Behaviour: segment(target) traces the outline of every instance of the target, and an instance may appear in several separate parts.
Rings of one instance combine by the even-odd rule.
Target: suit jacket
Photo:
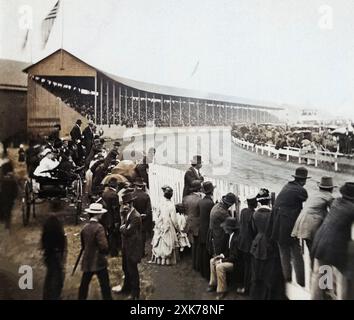
[[[103,215],[106,217],[105,222],[105,228],[110,229],[114,228],[114,224],[118,223],[120,226],[120,213],[119,198],[116,190],[112,189],[113,188],[106,187],[102,195],[102,198],[104,202],[105,208],[108,210],[107,213]]]
[[[344,198],[337,198],[332,204],[330,211],[315,235],[312,247],[312,252],[316,258],[328,265],[332,265],[338,268],[340,271],[345,272],[348,270],[348,257],[347,253],[349,244],[351,240],[351,227],[354,222],[354,203]]]
[[[209,231],[210,235],[208,237],[208,242],[209,252],[219,256],[220,253],[224,253],[227,245],[227,239],[228,237],[220,225],[225,221],[227,217],[230,217],[230,214],[227,208],[221,203],[216,203],[212,209],[210,215],[210,220]]]
[[[140,189],[136,189],[133,193],[133,194],[136,198],[133,203],[134,208],[141,214],[139,215],[145,215],[142,219],[142,230],[145,231],[151,232],[152,230],[152,212],[150,196],[144,191]]]
[[[199,241],[202,245],[207,243],[207,237],[209,228],[210,218],[210,213],[214,205],[214,201],[213,201],[211,196],[207,195],[204,198],[199,201],[199,210],[200,218],[199,237]]]
[[[94,138],[94,134],[90,126],[88,126],[83,130],[82,134],[85,147],[88,149],[88,153],[89,153],[93,143]]]
[[[227,244],[226,249],[224,253],[225,258],[221,261],[226,262],[230,262],[234,264],[235,265],[237,261],[239,256],[238,243],[238,231],[235,231],[232,237],[230,245],[229,244],[229,239],[231,235],[227,237]]]
[[[183,198],[191,193],[190,189],[191,183],[195,180],[200,180],[201,182],[205,180],[204,179],[203,176],[202,176],[196,172],[196,170],[192,167],[190,167],[186,172],[184,178],[184,183]]]
[[[303,202],[307,200],[308,196],[307,191],[301,185],[294,181],[291,181],[285,185],[277,197],[274,206],[273,210],[274,214],[274,219],[272,229],[272,233],[271,238],[276,241],[280,244],[285,245],[291,244],[293,240],[291,236],[292,231],[294,227],[296,221],[302,209]]]
[[[125,229],[123,229],[121,233],[122,237],[122,251],[130,261],[137,263],[141,261],[142,255],[142,224],[141,217],[138,211],[134,207],[127,221],[122,220],[122,225],[125,224]]]
[[[82,272],[95,272],[107,268],[107,261],[105,255],[108,254],[108,244],[106,236],[104,229],[102,225],[96,221],[91,221],[85,225],[81,232],[81,245],[84,250],[83,252],[82,267]]]
[[[77,140],[81,140],[82,139],[82,135],[81,130],[76,124],[72,129],[70,133],[71,138],[76,144]]]
[[[195,193],[192,193],[183,198],[183,205],[185,210],[185,214],[187,214],[186,225],[186,231],[190,238],[191,241],[193,236],[197,237],[199,235],[200,221],[199,201],[201,200],[201,196]]]

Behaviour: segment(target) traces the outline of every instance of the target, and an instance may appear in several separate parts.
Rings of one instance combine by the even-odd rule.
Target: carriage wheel
[[[80,215],[81,215],[82,211],[82,201],[83,189],[81,177],[78,176],[76,188],[76,214],[75,221],[76,225],[78,224]]]
[[[24,190],[24,194],[22,200],[22,213],[23,225],[26,226],[28,225],[30,217],[32,197],[32,190],[31,183],[28,181],[25,182]]]

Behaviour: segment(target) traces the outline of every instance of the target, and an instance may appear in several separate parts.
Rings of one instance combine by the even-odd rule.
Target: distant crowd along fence
[[[182,199],[184,183],[184,177],[185,171],[171,167],[155,164],[149,164],[149,193],[154,214],[159,207],[160,200],[163,196],[161,186],[168,185],[174,190],[173,199],[175,203],[181,203]],[[209,177],[204,177],[206,181],[211,181],[216,187],[214,191],[214,200],[220,200],[222,196],[230,192],[232,192],[238,196],[240,200],[240,206],[236,208],[235,206],[231,207],[232,212],[238,214],[242,208],[247,207],[246,197],[257,195],[259,187],[237,184],[221,179],[217,179]],[[303,299],[308,300],[310,296],[309,292],[310,282],[310,260],[307,248],[304,248],[305,274],[306,287],[302,288],[294,283],[288,284],[286,288],[289,299],[294,300]],[[293,279],[295,279],[295,275],[293,274]]]
[[[272,144],[259,145],[232,137],[232,141],[237,145],[247,150],[262,154],[267,154],[270,158],[270,156],[274,156],[278,160],[280,156],[284,156],[288,162],[293,158],[297,159],[297,160],[300,165],[304,161],[309,165],[313,165],[317,168],[320,162],[327,163],[334,165],[334,170],[337,171],[339,170],[339,165],[349,165],[353,166],[354,162],[352,158],[347,155],[341,154],[343,153],[316,150],[312,152],[307,152],[300,148],[288,147],[278,149]]]

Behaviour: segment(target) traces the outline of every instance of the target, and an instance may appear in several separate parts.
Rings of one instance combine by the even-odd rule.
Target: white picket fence
[[[264,154],[275,157],[277,160],[281,156],[285,156],[287,162],[289,162],[291,158],[296,158],[299,164],[303,163],[304,160],[307,165],[314,165],[316,168],[320,162],[326,162],[330,163],[334,165],[334,170],[338,172],[339,164],[353,164],[345,158],[345,155],[337,152],[333,152],[316,150],[314,153],[304,153],[303,149],[291,147],[287,147],[279,149],[276,149],[274,144],[257,145],[234,137],[232,137],[232,141],[237,145],[247,150],[250,150],[256,153]]]
[[[163,195],[161,189],[163,185],[169,185],[174,190],[173,199],[176,204],[182,202],[182,198],[184,185],[184,176],[185,172],[183,170],[156,164],[151,164],[149,167],[149,181],[150,187],[149,191],[151,197],[152,207],[156,208]],[[216,187],[214,191],[214,200],[221,199],[221,197],[229,192],[232,192],[238,196],[241,202],[241,208],[246,207],[246,200],[248,196],[256,195],[260,191],[258,187],[243,185],[230,182],[226,180],[212,178],[210,177],[204,177],[205,181],[211,181]]]

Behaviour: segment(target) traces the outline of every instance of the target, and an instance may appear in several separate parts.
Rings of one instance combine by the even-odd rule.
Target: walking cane
[[[74,266],[71,276],[73,276],[77,268],[82,255],[84,250],[85,249],[81,248],[80,252]]]

